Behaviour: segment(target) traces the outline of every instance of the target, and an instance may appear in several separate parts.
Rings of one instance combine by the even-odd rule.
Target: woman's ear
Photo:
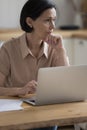
[[[26,20],[27,26],[28,24],[30,28],[33,28],[32,23],[32,19],[29,17],[27,17]]]

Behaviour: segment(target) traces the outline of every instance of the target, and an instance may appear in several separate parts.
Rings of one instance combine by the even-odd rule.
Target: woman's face
[[[40,18],[39,16],[36,20],[32,20],[32,25],[34,29],[33,33],[39,38],[42,40],[45,40],[48,35],[52,33],[54,28],[55,28],[56,13],[56,12],[55,8],[50,8],[52,9],[48,9],[43,12],[41,16],[40,14]]]

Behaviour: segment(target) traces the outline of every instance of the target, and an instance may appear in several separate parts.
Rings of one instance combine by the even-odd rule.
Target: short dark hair
[[[55,8],[56,10],[56,7],[52,0],[28,0],[24,5],[21,12],[20,19],[20,23],[22,30],[24,30],[26,32],[32,32],[33,31],[33,27],[32,29],[28,24],[27,26],[26,19],[27,17],[31,17],[34,21],[35,20],[47,9],[51,8]]]

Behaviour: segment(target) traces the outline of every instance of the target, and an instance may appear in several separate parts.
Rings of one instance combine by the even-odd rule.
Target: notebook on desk
[[[87,65],[79,65],[77,66],[68,66],[54,67],[44,68],[40,68],[38,72],[38,84],[36,94],[36,96],[30,99],[24,99],[22,100],[26,102],[35,105],[41,105],[61,103],[71,102],[78,101],[82,101],[87,99]]]

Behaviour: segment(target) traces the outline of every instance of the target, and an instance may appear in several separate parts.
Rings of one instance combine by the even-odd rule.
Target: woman
[[[62,44],[62,41],[60,36],[54,36],[52,33],[55,26],[56,12],[56,8],[54,4],[51,0],[28,0],[23,7],[21,13],[20,19],[20,23],[22,30],[26,32],[21,36],[17,38],[13,39],[12,39],[4,44],[1,48],[0,53],[0,95],[6,95],[15,96],[24,95],[32,93],[35,93],[37,84],[37,73],[39,68],[44,67],[63,66],[67,66],[69,65],[65,50]],[[55,127],[52,127],[48,128],[42,128],[46,130],[58,129]]]

